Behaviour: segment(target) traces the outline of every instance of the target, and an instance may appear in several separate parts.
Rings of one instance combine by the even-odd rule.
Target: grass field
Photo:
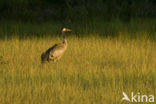
[[[62,41],[60,37],[34,38],[19,39],[16,37],[9,39],[0,40],[0,104],[119,104],[123,96],[122,93],[124,90],[129,96],[131,92],[144,94],[149,95],[151,94],[154,95],[156,94],[156,51],[156,42],[152,40],[144,38],[145,39],[134,39],[119,37],[113,38],[96,36],[80,37],[72,36],[68,36],[68,48],[63,57],[56,63],[49,63],[45,65],[41,65],[40,54],[47,49],[55,43]],[[129,103],[124,101],[123,103]]]

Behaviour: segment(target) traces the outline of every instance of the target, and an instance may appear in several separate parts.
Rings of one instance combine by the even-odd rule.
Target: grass
[[[107,37],[109,36],[113,37],[117,37],[121,35],[132,39],[140,38],[144,38],[154,40],[156,40],[156,19],[142,19],[144,20],[136,19],[132,19],[132,20],[128,22],[124,22],[120,20],[116,19],[111,21],[107,21],[102,19],[93,19],[92,21],[87,23],[82,21],[75,21],[74,23],[70,22],[65,23],[61,23],[57,21],[49,21],[41,23],[33,23],[17,21],[9,21],[3,20],[5,21],[0,21],[0,39],[2,39],[14,37],[18,36],[20,39],[24,39],[28,37],[40,37],[55,36],[56,34],[60,34],[60,32],[63,27],[67,27],[73,30],[72,33],[77,36],[82,37],[88,37],[88,35],[94,35],[103,37]]]
[[[121,36],[115,38],[103,37],[91,35],[87,37],[79,37],[73,36],[68,36],[68,48],[63,57],[56,63],[50,63],[45,65],[41,65],[40,54],[47,49],[55,43],[62,41],[59,37],[35,38],[37,37],[31,38],[20,39],[17,37],[1,40],[0,41],[0,104],[119,104],[123,96],[122,93],[124,90],[129,96],[132,91],[136,94],[139,92],[143,94],[149,95],[151,94],[156,95],[156,81],[156,42],[147,38],[135,39],[125,38]],[[129,103],[124,101],[123,103]],[[123,35],[122,33],[119,35]]]

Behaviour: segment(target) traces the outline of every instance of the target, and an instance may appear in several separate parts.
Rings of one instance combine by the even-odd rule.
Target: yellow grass
[[[140,92],[144,94],[155,94],[156,82],[155,84],[156,76],[156,42],[146,39],[140,39],[116,38],[112,39],[112,38],[95,37],[91,36],[82,38],[72,37],[68,37],[68,46],[67,50],[62,58],[56,63],[50,63],[45,65],[41,65],[40,55],[43,52],[54,44],[63,41],[58,37],[41,38],[23,39],[14,38],[9,40],[0,40],[0,104],[119,104],[123,96],[122,93],[123,91],[129,94],[133,92],[137,93]]]

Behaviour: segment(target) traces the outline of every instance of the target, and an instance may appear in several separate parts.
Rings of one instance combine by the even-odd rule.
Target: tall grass
[[[115,38],[97,36],[96,37],[94,33],[87,37],[79,37],[72,35],[67,37],[68,43],[68,48],[63,57],[56,63],[50,63],[45,65],[41,65],[40,54],[55,43],[56,43],[62,40],[58,37],[30,38],[20,39],[16,37],[9,39],[0,40],[0,104],[119,104],[123,96],[122,93],[123,91],[129,94],[133,92],[137,94],[139,92],[143,94],[156,94],[155,90],[156,86],[155,79],[156,81],[156,42],[144,37],[144,39],[133,39],[122,37],[127,34],[120,33],[120,36]],[[125,101],[124,103],[129,103]]]
[[[141,19],[143,20],[137,19],[133,19],[129,22],[124,22],[120,20],[116,19],[115,20],[107,21],[104,19],[100,19],[96,18],[98,19],[93,19],[93,20],[89,22],[77,21],[73,22],[67,21],[62,23],[62,22],[51,21],[40,23],[23,22],[19,21],[20,22],[14,21],[1,21],[0,26],[0,37],[1,39],[8,38],[16,36],[23,39],[29,37],[40,37],[55,36],[58,34],[60,34],[60,32],[63,27],[67,27],[72,29],[72,33],[77,36],[80,37],[85,37],[89,35],[92,35],[104,37],[117,37],[121,35],[124,37],[132,38],[134,39],[139,38],[143,38],[149,39],[156,40],[156,19]]]

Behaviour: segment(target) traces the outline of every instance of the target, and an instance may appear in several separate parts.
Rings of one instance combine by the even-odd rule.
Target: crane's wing
[[[64,54],[65,49],[64,48],[64,44],[60,43],[61,44],[56,44],[47,50],[48,54],[49,52],[49,57],[50,59],[55,58],[62,56],[63,52]]]
[[[58,44],[56,44],[54,45],[45,52],[48,54],[49,54],[51,50],[52,51],[55,47],[57,47]]]

